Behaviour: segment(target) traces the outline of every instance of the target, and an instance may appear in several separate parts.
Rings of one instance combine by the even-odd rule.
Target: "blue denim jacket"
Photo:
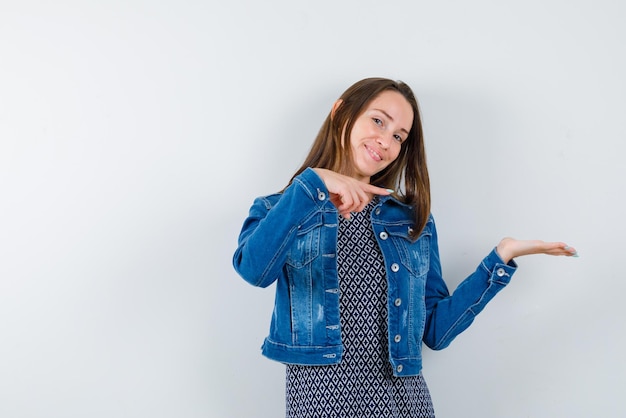
[[[343,351],[339,307],[339,285],[336,266],[338,213],[323,182],[310,167],[299,175],[284,192],[256,199],[243,225],[233,262],[236,271],[252,285],[266,287],[276,282],[275,304],[269,334],[262,347],[263,354],[271,359],[290,364],[325,365],[340,363]],[[482,261],[475,271],[460,284],[451,297],[442,276],[435,225],[432,215],[417,240],[410,239],[412,224],[410,207],[389,196],[381,196],[371,215],[372,227],[383,255],[388,283],[388,328],[389,358],[396,376],[418,375],[422,369],[421,341],[434,350],[444,349],[455,337],[469,326],[480,311],[510,280],[517,267],[514,261],[505,265],[494,249]]]

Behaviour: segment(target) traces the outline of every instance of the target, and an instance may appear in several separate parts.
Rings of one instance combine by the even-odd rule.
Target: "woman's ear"
[[[343,101],[342,99],[339,99],[335,101],[331,110],[331,119],[333,118],[337,109],[342,105]]]

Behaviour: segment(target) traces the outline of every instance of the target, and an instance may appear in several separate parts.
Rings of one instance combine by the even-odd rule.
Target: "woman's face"
[[[381,93],[367,105],[364,111],[356,120],[350,135],[350,142],[355,172],[354,177],[359,180],[369,182],[371,177],[385,168],[398,157],[402,142],[406,140],[413,123],[413,111],[411,105],[399,92],[389,90]]]

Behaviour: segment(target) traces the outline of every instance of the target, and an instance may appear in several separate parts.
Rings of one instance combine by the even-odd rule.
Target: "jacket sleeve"
[[[437,240],[436,230],[434,229],[431,242],[430,266],[427,278],[425,299],[426,309],[426,321],[423,339],[425,344],[432,349],[439,350],[448,346],[454,338],[470,326],[474,319],[494,296],[508,284],[518,265],[512,260],[507,265],[501,259],[494,248],[482,261],[474,272],[461,282],[451,296],[442,276]]]
[[[238,239],[238,246],[233,257],[233,265],[238,274],[253,286],[267,287],[277,279],[283,269],[291,243],[294,241],[299,226],[304,223],[325,205],[330,204],[329,195],[325,185],[319,176],[310,167],[295,178],[291,185],[278,197],[276,202],[266,197],[256,198],[244,223]]]

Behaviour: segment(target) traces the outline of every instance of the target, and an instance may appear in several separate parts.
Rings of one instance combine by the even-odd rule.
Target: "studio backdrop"
[[[514,280],[445,351],[424,350],[424,372],[438,416],[487,418],[620,417],[626,415],[623,395],[626,379],[623,299],[626,291],[620,268],[625,234],[623,210],[626,95],[626,3],[606,0],[452,1],[222,1],[210,0],[0,2],[0,416],[9,418],[212,417],[278,418],[284,415],[284,366],[261,357],[260,346],[269,329],[275,287],[256,289],[239,278],[230,264],[239,232],[253,199],[282,189],[302,161],[335,99],[353,82],[373,75],[403,80],[413,87],[421,106],[444,277],[452,291],[504,236],[567,242],[579,249],[580,258],[522,257]]]

